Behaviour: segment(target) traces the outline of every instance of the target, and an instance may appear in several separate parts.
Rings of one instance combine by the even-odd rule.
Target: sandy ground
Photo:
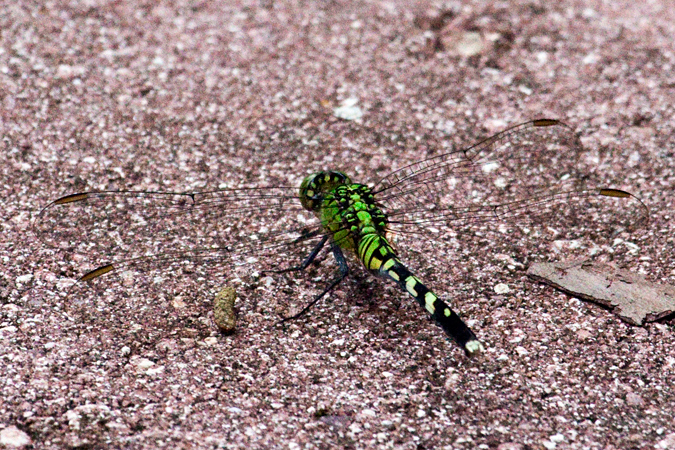
[[[418,3],[387,1],[353,2],[109,2],[90,0],[67,2],[4,1],[0,6],[0,188],[3,200],[0,241],[0,444],[53,448],[174,448],[633,449],[675,448],[675,323],[672,318],[642,327],[630,326],[596,304],[579,301],[525,277],[528,263],[592,256],[663,283],[674,283],[673,218],[675,99],[675,13],[669,2],[516,1],[487,7],[483,2]],[[300,277],[281,276],[258,279],[245,271],[233,279],[227,264],[175,272],[158,269],[150,278],[110,279],[69,291],[67,281],[113,256],[58,250],[42,244],[30,227],[39,208],[61,195],[90,189],[183,190],[239,186],[296,185],[312,170],[340,166],[365,182],[444,148],[463,146],[513,124],[537,117],[559,117],[578,132],[601,178],[639,195],[651,210],[650,224],[634,232],[590,238],[544,227],[534,236],[485,229],[433,246],[425,239],[412,244],[410,264],[461,312],[489,349],[481,358],[467,359],[403,293],[358,271],[306,317],[283,328],[273,326],[279,312],[307,302],[335,267],[329,262]],[[230,282],[238,287],[238,330],[230,336],[219,333],[211,318],[214,293]],[[349,98],[356,98],[364,116],[354,122],[334,117],[333,109]]]

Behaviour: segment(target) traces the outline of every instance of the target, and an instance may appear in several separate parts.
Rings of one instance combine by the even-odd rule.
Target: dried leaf
[[[217,294],[214,300],[214,321],[220,330],[227,334],[233,333],[236,326],[236,317],[234,307],[237,295],[236,290],[232,287],[226,287]]]
[[[646,322],[652,322],[675,312],[675,286],[657,284],[648,281],[640,275],[619,269],[609,265],[586,261],[575,261],[558,263],[536,263],[529,267],[527,274],[532,278],[553,286],[576,297],[595,302],[608,307],[623,320],[634,325],[642,325]]]

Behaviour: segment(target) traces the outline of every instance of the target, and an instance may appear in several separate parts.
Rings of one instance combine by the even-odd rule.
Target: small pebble
[[[23,448],[27,446],[31,445],[31,440],[28,434],[14,426],[10,426],[0,431],[0,444],[5,448]]]
[[[626,402],[630,405],[637,406],[641,406],[645,403],[641,396],[632,392],[629,392],[626,396]]]
[[[360,107],[357,107],[358,99],[354,98],[348,98],[342,102],[341,106],[334,109],[333,114],[338,118],[351,121],[359,119],[363,116],[363,112]]]
[[[503,283],[498,283],[500,284],[495,285],[494,288],[495,293],[500,294],[505,294],[510,292],[511,291],[508,285],[507,285]]]
[[[497,450],[523,450],[523,446],[521,444],[510,442],[506,443],[504,443],[500,444],[497,448]]]

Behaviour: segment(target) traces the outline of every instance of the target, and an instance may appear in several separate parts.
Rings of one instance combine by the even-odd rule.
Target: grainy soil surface
[[[675,449],[675,323],[671,317],[642,327],[627,325],[609,311],[533,282],[524,275],[530,263],[592,257],[665,284],[675,284],[673,193],[675,186],[675,10],[669,1],[555,1],[471,2],[340,1],[1,1],[0,9],[0,446],[31,448],[118,448],[579,449]],[[105,277],[72,289],[72,279],[123,254],[118,248],[102,253],[51,247],[31,227],[40,208],[62,195],[83,191],[117,189],[168,191],[210,190],[222,187],[296,185],[310,172],[330,168],[348,170],[356,181],[371,182],[409,163],[468,145],[513,124],[540,117],[561,118],[579,134],[587,163],[606,184],[637,194],[650,209],[649,223],[634,230],[618,229],[600,233],[590,220],[570,229],[535,222],[526,229],[497,223],[467,231],[443,229],[439,240],[413,239],[403,255],[413,270],[461,313],[488,349],[481,357],[468,359],[405,293],[352,264],[352,275],[305,317],[277,327],[274,322],[310,301],[336,269],[328,254],[304,274],[262,275],[232,261],[176,269],[159,264],[149,275]],[[237,330],[223,335],[213,322],[213,297],[228,285],[237,288]],[[363,116],[354,120],[338,118],[334,110],[354,98]],[[102,240],[83,229],[82,242]],[[251,233],[262,231],[251,216]],[[176,219],[176,228],[193,225]]]

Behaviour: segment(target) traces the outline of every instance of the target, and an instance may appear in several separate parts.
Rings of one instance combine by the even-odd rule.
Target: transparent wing
[[[390,218],[392,230],[403,233],[419,233],[430,227],[446,224],[457,227],[498,220],[532,221],[541,219],[558,220],[572,215],[581,220],[601,220],[621,216],[622,223],[629,226],[646,218],[648,214],[646,206],[634,195],[622,190],[599,185],[594,169],[588,166],[578,137],[569,126],[556,120],[540,119],[517,125],[484,140],[470,147],[438,156],[403,167],[379,181],[374,190]],[[622,202],[618,206],[608,198],[618,199]]]
[[[226,259],[235,264],[255,263],[262,270],[271,270],[299,263],[292,258],[301,258],[320,238],[320,223],[303,209],[297,197],[297,188],[278,188],[238,189],[188,193],[135,192],[127,191],[88,192],[69,195],[56,200],[45,207],[38,216],[34,225],[42,241],[51,246],[85,255],[100,266],[81,275],[81,280],[89,280],[115,270],[128,270],[146,271],[160,268],[165,269],[168,265]]]

